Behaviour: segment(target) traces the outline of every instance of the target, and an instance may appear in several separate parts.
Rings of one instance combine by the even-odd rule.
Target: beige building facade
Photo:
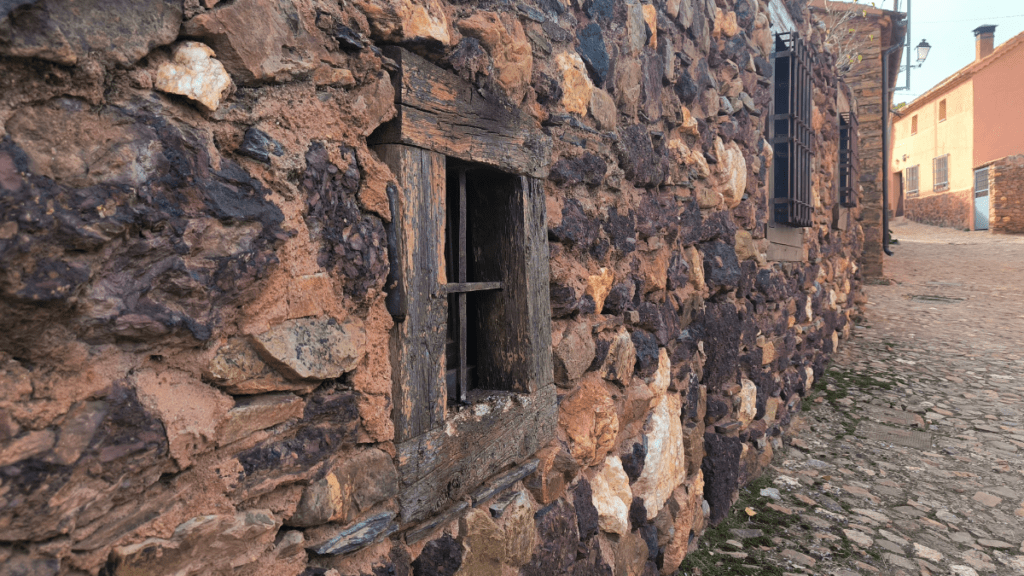
[[[990,221],[1002,217],[993,213],[995,206],[989,199],[985,166],[998,159],[1024,152],[1024,117],[1019,112],[1020,102],[1024,101],[1024,33],[994,49],[994,25],[976,28],[976,60],[899,111],[893,125],[893,138],[891,204],[896,216],[904,215],[916,221],[967,230],[988,229]]]

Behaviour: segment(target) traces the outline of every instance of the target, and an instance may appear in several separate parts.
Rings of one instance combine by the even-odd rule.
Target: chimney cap
[[[994,34],[995,29],[997,25],[983,25],[973,30],[975,36],[979,36],[985,34]]]

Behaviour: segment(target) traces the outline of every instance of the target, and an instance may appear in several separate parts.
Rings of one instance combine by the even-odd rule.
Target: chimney
[[[991,54],[994,49],[994,37],[995,25],[984,25],[973,30],[976,38],[976,62],[981,60]]]

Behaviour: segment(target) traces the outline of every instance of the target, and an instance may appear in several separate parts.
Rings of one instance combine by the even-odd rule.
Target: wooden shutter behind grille
[[[774,218],[776,223],[797,227],[808,227],[812,225],[813,204],[811,196],[811,174],[812,138],[811,123],[812,101],[812,81],[809,52],[804,42],[794,33],[785,33],[776,35],[775,84],[775,111],[773,117],[773,144],[775,152],[774,201]]]
[[[839,157],[839,200],[841,205],[845,207],[854,207],[857,203],[857,183],[859,174],[858,129],[857,116],[852,112],[847,112],[839,115],[840,134]]]

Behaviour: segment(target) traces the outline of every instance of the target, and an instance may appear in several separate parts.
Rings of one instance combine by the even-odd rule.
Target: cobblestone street
[[[843,342],[829,372],[818,381],[767,476],[744,490],[729,520],[692,557],[688,574],[761,574],[1002,575],[1024,574],[1024,309],[1021,300],[1024,271],[1024,238],[938,228],[908,222],[893,226],[896,256],[886,259],[886,274],[893,284],[866,286],[867,303],[853,339]]]

